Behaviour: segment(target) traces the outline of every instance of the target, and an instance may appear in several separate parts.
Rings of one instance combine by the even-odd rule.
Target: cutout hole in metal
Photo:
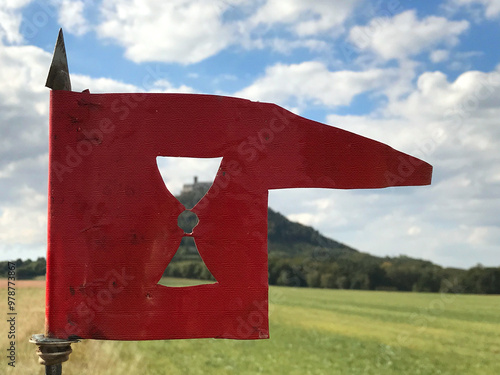
[[[158,169],[166,187],[171,193],[179,199],[186,209],[191,209],[197,204],[213,184],[219,170],[219,168],[223,157],[213,158],[202,158],[170,157],[158,156],[156,158]]]
[[[171,287],[181,287],[216,283],[217,282],[205,264],[198,251],[194,238],[190,237],[184,237],[176,253],[167,267],[162,278],[158,284]]]
[[[193,232],[194,227],[198,224],[199,220],[197,216],[194,212],[188,210],[184,210],[178,217],[178,226],[187,234],[189,234]]]

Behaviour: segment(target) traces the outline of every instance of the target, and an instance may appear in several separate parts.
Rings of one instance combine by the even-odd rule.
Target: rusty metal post
[[[62,375],[62,363],[68,360],[71,352],[72,352],[71,345],[73,343],[79,342],[79,340],[70,340],[47,337],[42,334],[34,334],[28,342],[38,345],[36,352],[39,356],[39,363],[45,366],[45,375]],[[71,85],[63,34],[62,29],[60,29],[54,50],[52,62],[49,71],[46,83],[46,87],[55,90],[62,90],[71,91]]]
[[[38,345],[36,352],[39,356],[39,362],[41,365],[45,365],[45,375],[62,375],[62,363],[68,360],[72,351],[71,344],[79,342],[79,340],[67,340],[47,337],[42,334],[34,334],[28,342]]]

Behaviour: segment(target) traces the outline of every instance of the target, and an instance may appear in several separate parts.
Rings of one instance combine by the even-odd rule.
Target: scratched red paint
[[[98,94],[52,91],[50,123],[49,227],[47,281],[46,334],[61,338],[73,337],[122,340],[205,338],[268,339],[267,210],[269,189],[314,187],[348,189],[430,184],[432,168],[429,164],[367,138],[297,116],[275,105],[222,96],[179,94]],[[193,210],[200,219],[192,234],[200,254],[217,283],[190,287],[168,287],[157,284],[177,249],[184,233],[177,225],[177,216],[185,210],[166,188],[156,165],[156,156],[209,158],[224,157],[212,188]]]

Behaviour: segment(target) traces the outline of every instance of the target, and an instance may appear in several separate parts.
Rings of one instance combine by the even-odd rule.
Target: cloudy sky
[[[331,0],[169,0],[86,0],[0,0],[0,251],[0,260],[45,256],[48,143],[48,90],[44,86],[59,26],[64,29],[73,90],[89,89],[93,92],[185,92],[229,95],[276,103],[300,115],[381,141],[425,160],[434,166],[433,186],[348,191],[313,189],[278,190],[270,192],[270,206],[293,220],[313,226],[334,239],[375,255],[404,255],[431,260],[441,265],[467,268],[478,264],[500,267],[500,49],[497,44],[500,31],[500,0],[448,0],[421,2],[407,0],[353,1]],[[196,174],[203,180],[213,179],[219,161],[159,160],[160,170],[168,176],[167,185],[175,193]]]

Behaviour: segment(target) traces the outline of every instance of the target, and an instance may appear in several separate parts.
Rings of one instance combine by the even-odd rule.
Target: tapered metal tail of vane
[[[60,90],[71,91],[71,85],[68,66],[63,34],[62,29],[60,29],[54,51],[52,61],[46,83],[46,87],[47,87],[53,90]]]

